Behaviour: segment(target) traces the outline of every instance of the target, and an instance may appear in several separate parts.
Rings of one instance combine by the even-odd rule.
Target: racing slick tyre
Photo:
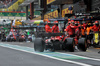
[[[12,40],[15,42],[16,42],[16,39]]]
[[[7,42],[10,42],[11,40],[11,38],[9,38],[8,37]]]
[[[65,41],[66,45],[65,45],[67,50],[71,51],[69,52],[74,52],[75,48],[75,42],[73,38],[68,38],[65,40],[66,42]]]
[[[83,51],[86,51],[87,50],[87,46],[86,39],[84,38],[80,38],[78,41],[78,48]]]
[[[4,38],[0,41],[5,42],[6,40],[6,38]]]
[[[19,42],[23,42],[24,40],[25,39],[19,38]]]
[[[17,40],[13,38],[12,37],[11,42],[15,42]]]
[[[39,52],[43,52],[44,50],[44,46],[45,44],[42,38],[36,38],[34,42],[34,50]]]

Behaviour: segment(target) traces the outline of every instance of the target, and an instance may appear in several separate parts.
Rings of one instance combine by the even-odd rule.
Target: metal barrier
[[[22,17],[10,16],[0,16],[0,19],[17,19],[26,20],[26,17]]]

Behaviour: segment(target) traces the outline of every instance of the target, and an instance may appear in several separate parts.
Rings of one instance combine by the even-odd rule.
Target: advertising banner
[[[46,19],[57,18],[58,16],[58,10],[55,10],[55,11],[45,14],[44,17]]]
[[[2,12],[4,11],[0,11],[0,16],[13,16],[22,17],[26,17],[26,12],[18,12],[8,11]],[[34,14],[35,15],[40,15],[40,12],[39,11],[35,11]],[[30,12],[27,13],[30,14]]]
[[[54,13],[54,18],[57,18],[58,16],[58,10],[55,10]]]
[[[72,14],[73,12],[73,10],[68,10],[68,8],[64,9],[62,11],[62,17],[65,17],[65,14]]]
[[[56,0],[47,0],[47,5],[55,1]]]
[[[65,14],[66,10],[64,8],[62,11],[62,17],[65,17]]]

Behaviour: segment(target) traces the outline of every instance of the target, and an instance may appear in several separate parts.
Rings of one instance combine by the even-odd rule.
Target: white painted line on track
[[[77,62],[68,60],[60,59],[53,57],[41,54],[35,52],[31,52],[24,50],[18,49],[11,47],[0,46],[3,47],[8,48],[16,50],[25,52],[38,55],[50,58],[57,60],[62,61],[69,63],[71,63],[83,66],[93,66],[88,64]]]
[[[100,59],[91,58],[82,56],[77,55],[68,53],[67,54],[80,57],[92,60],[99,61],[100,61]],[[63,53],[59,52],[57,53],[65,54],[67,53]]]
[[[67,53],[67,54],[75,56],[84,58],[97,61],[100,61],[100,59],[92,58],[87,57],[78,55]],[[64,54],[66,55],[66,53],[59,52],[57,53]],[[16,45],[14,46],[18,46],[20,45]],[[3,44],[5,43],[0,42]],[[12,44],[7,44],[10,45]],[[24,47],[26,46],[21,46]],[[29,48],[31,47],[26,47]]]

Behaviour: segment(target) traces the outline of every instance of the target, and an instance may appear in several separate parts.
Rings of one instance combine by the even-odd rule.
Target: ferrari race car
[[[45,38],[36,38],[34,42],[34,47],[35,51],[43,52],[45,50],[55,51],[56,50],[67,50],[71,52],[74,52],[75,48],[75,43],[74,38],[68,37],[66,37],[64,33],[45,33],[44,36],[45,34]],[[87,49],[87,45],[85,39],[86,38],[80,38],[78,42],[78,48],[83,51],[86,51]],[[49,40],[48,38],[49,36]]]
[[[6,37],[6,41],[9,42],[15,41],[13,42],[17,41],[21,42],[25,41],[25,36],[24,35],[20,35],[17,37],[16,35],[15,37],[12,35],[8,35],[10,36]]]

